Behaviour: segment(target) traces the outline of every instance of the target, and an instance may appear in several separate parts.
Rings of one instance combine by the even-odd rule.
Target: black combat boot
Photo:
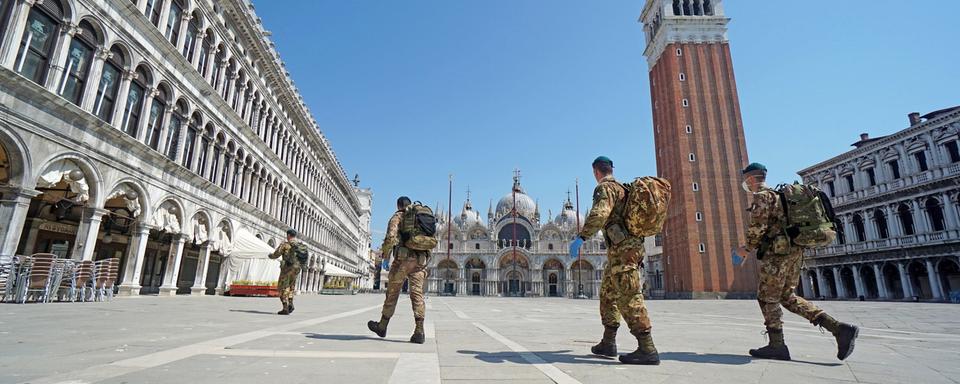
[[[653,342],[652,337],[649,331],[645,332],[637,332],[639,333],[630,332],[637,338],[639,346],[637,350],[628,354],[619,356],[619,361],[624,364],[647,365],[659,365],[660,363],[659,355]]]
[[[288,314],[292,314],[294,311],[294,304],[293,299],[290,299],[288,302],[287,308]]]
[[[386,336],[387,327],[389,322],[389,318],[381,316],[380,322],[372,321],[368,321],[368,329],[376,334],[382,338]]]
[[[852,354],[855,346],[855,340],[858,336],[859,328],[856,326],[838,321],[826,313],[823,313],[814,320],[814,325],[820,326],[829,331],[836,339],[838,347],[837,358],[840,360],[844,360]]]
[[[415,319],[415,329],[413,334],[410,339],[411,343],[423,344],[425,342],[425,338],[423,325],[424,319]]]
[[[283,309],[276,314],[281,315],[289,315],[290,311],[289,312],[289,307],[287,303],[283,303]]]
[[[591,347],[591,352],[596,355],[611,357],[617,357],[618,355],[617,351],[616,338],[618,327],[605,326],[602,340],[596,345]]]
[[[788,349],[784,342],[782,329],[777,329],[767,328],[767,335],[769,339],[768,345],[757,349],[753,349],[749,350],[749,354],[754,357],[764,359],[787,360],[791,360],[790,354]]]

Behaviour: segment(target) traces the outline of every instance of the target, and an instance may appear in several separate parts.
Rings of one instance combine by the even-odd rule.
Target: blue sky
[[[540,203],[543,216],[551,208],[555,215],[577,177],[581,180],[581,208],[585,210],[594,184],[589,163],[600,153],[611,157],[621,178],[655,173],[651,110],[642,28],[637,22],[643,0],[412,0],[253,1],[295,81],[350,176],[358,172],[364,186],[374,188],[374,247],[378,245],[397,196],[404,194],[427,203],[447,205],[447,174],[454,174],[454,213],[459,213],[469,185],[474,203],[485,219],[488,204],[509,193],[513,168],[521,169],[525,190]],[[725,11],[732,20],[729,33],[750,159],[767,164],[774,182],[793,181],[798,170],[844,152],[862,131],[878,136],[906,128],[908,112],[925,112],[960,104],[960,50],[956,49],[960,1],[909,2],[898,0],[855,1],[813,0],[794,2],[725,0]]]

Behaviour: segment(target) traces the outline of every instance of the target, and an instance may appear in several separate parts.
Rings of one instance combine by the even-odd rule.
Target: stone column
[[[820,296],[827,298],[833,296],[833,295],[823,273],[822,268],[817,268],[816,273],[820,290]]]
[[[804,298],[814,298],[814,294],[812,288],[812,286],[808,272],[808,270],[803,270],[801,273],[801,284]],[[652,289],[652,283],[651,286]]]
[[[216,54],[220,51],[219,50],[218,46],[214,45],[207,54],[207,57],[205,61],[205,72],[201,71],[206,82],[215,88],[215,80],[213,77],[213,73],[216,71],[212,68],[220,64],[215,62],[216,58]],[[213,44],[216,44],[215,40]]]
[[[158,88],[152,88],[147,90],[142,108],[141,119],[137,128],[136,137],[137,141],[149,145],[146,140],[147,128],[151,119],[150,112],[152,109],[152,105],[153,101],[160,92]]]
[[[7,32],[2,41],[2,51],[0,51],[0,55],[2,55],[2,66],[7,68],[14,69],[16,59],[31,8],[36,4],[42,2],[42,0],[24,0],[20,1],[15,1],[11,14],[9,15]]]
[[[957,208],[954,200],[950,199],[950,196],[945,192],[940,194],[941,201],[943,202],[943,208],[945,216],[946,228],[949,229],[956,229],[960,228],[960,220],[958,217]]]
[[[196,270],[195,284],[191,289],[191,295],[196,296],[201,296],[205,294],[206,288],[206,278],[208,271],[211,251],[210,248],[209,243],[206,243],[201,246]]]
[[[855,265],[851,267],[855,281],[855,288],[857,291],[855,297],[861,296],[868,297],[868,294],[862,279],[862,277],[860,269],[861,265]]]
[[[191,56],[192,57],[191,64],[199,72],[203,72],[199,66],[200,58],[201,55],[200,50],[203,44],[203,40],[205,39],[206,35],[206,31],[199,31],[197,35],[194,38],[193,46],[191,48],[192,51]]]
[[[124,273],[123,274],[123,279],[119,287],[119,295],[132,296],[139,295],[141,287],[140,283],[145,253],[150,232],[154,227],[139,222],[131,232],[130,238],[130,242],[128,246]]]
[[[95,105],[97,101],[97,92],[99,88],[102,77],[103,63],[108,59],[112,57],[112,53],[106,47],[98,47],[95,51],[89,70],[88,80],[85,84],[83,95],[80,104],[81,109],[93,113]]]
[[[913,214],[915,230],[916,234],[921,234],[930,232],[932,227],[930,227],[927,220],[927,216],[925,213],[925,209],[921,209],[919,202],[915,199],[910,201],[913,209]]]
[[[193,16],[191,15],[187,9],[183,9],[182,20],[180,24],[180,28],[178,34],[178,38],[176,48],[178,53],[183,53],[186,42],[186,32],[190,22]]]
[[[170,251],[167,260],[165,273],[162,286],[160,288],[160,295],[165,296],[176,296],[178,275],[182,260],[184,246],[187,239],[185,235],[175,236],[170,247]]]
[[[886,281],[879,264],[872,264],[878,287],[878,294],[881,299],[889,299],[890,297],[889,293],[887,292]]]
[[[837,294],[838,298],[845,298],[849,296],[846,289],[841,278],[840,272],[840,268],[836,267],[832,267],[833,275],[835,284],[837,288]]]
[[[6,223],[0,233],[0,256],[14,255],[17,250],[25,223],[28,209],[32,198],[38,196],[41,192],[34,190],[2,186],[0,190],[0,223]]]
[[[162,119],[160,123],[158,138],[157,151],[161,153],[162,156],[166,157],[169,149],[167,145],[168,137],[170,133],[170,126],[174,109],[174,105],[168,105],[164,110]],[[176,162],[176,159],[170,159],[175,162]],[[181,131],[183,128],[181,124]]]
[[[902,263],[897,263],[900,275],[901,283],[904,297],[907,298],[914,296],[913,288],[904,264]]]
[[[49,64],[49,69],[46,81],[45,88],[55,94],[60,95],[61,84],[66,80],[66,64],[68,60],[69,50],[73,37],[81,30],[77,24],[67,23],[60,29],[59,46],[50,59]]]
[[[169,41],[167,30],[168,23],[170,11],[169,1],[164,1],[162,5],[159,19],[158,24],[158,28],[163,36],[165,40]],[[157,6],[156,4],[153,6]]]
[[[124,113],[128,102],[127,98],[128,98],[131,81],[138,77],[134,70],[125,70],[123,73],[116,102],[114,106],[114,110],[112,122],[113,125],[122,131],[125,127],[124,126],[127,117]]]
[[[900,222],[898,213],[896,209],[896,205],[890,206],[883,207],[884,211],[886,215],[888,228],[890,233],[890,238],[892,239],[904,236],[905,235],[904,231]]]
[[[83,210],[82,218],[77,233],[72,255],[71,259],[82,260],[93,260],[94,256],[94,252],[102,216],[109,213],[107,210],[98,208],[87,208]]]
[[[931,259],[927,259],[925,262],[926,267],[928,276],[929,284],[931,288],[933,298],[936,300],[943,300],[944,296],[939,277],[935,269],[935,267]]]

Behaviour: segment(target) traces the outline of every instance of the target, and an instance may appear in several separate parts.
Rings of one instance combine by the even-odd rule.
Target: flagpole
[[[585,295],[583,294],[582,271],[582,252],[579,248],[577,257],[578,261],[577,265],[578,287],[578,298],[585,298]],[[577,234],[574,236],[579,236],[581,229],[579,202],[579,180],[577,177],[575,180],[575,190],[576,210],[576,214]]]

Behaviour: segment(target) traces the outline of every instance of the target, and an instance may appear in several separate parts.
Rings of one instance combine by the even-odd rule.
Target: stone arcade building
[[[486,224],[479,213],[474,209],[469,194],[459,215],[454,215],[451,223],[447,222],[445,213],[437,214],[441,222],[438,231],[440,241],[430,261],[427,293],[444,295],[576,297],[582,282],[584,297],[598,298],[603,269],[606,265],[606,248],[600,233],[584,244],[580,260],[568,256],[568,245],[577,233],[577,212],[569,196],[558,215],[551,220],[549,211],[546,220],[542,222],[539,206],[529,195],[525,194],[516,175],[512,190],[500,199],[495,207],[490,203]],[[659,261],[660,247],[650,237],[646,242],[647,255],[655,254]],[[659,281],[660,273],[648,274],[646,279]],[[590,202],[580,207],[585,212],[589,211]],[[451,241],[446,242],[449,229]],[[585,215],[580,215],[581,226]]]
[[[960,294],[960,194],[960,150],[957,143],[960,130],[960,106],[926,114],[910,113],[908,128],[885,137],[873,138],[863,134],[853,150],[798,172],[805,183],[819,185],[831,198],[844,231],[835,244],[807,254],[802,282],[803,295],[807,297],[886,299],[894,300],[915,297],[927,300],[941,300]]]
[[[370,230],[361,226],[361,206],[334,153],[309,112],[247,0],[0,0],[0,255],[48,252],[71,258],[89,260],[117,257],[121,258],[120,292],[126,294],[215,293],[223,287],[220,269],[236,235],[246,232],[276,246],[287,226],[297,228],[312,251],[313,259],[301,278],[301,291],[316,291],[322,284],[321,270],[328,264],[359,273]]]

